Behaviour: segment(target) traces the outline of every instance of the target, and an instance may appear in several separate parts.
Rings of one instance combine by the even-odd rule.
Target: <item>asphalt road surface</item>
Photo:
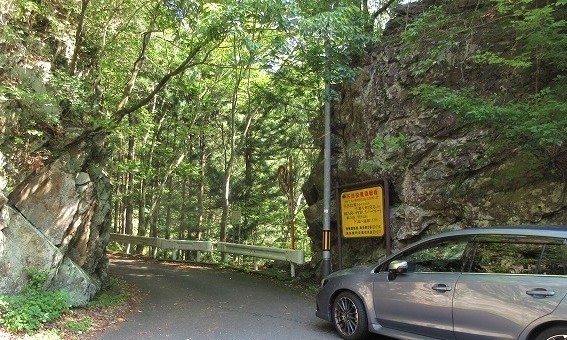
[[[100,339],[193,339],[198,340],[215,339],[340,339],[335,333],[332,325],[316,317],[314,299],[283,284],[265,277],[232,271],[194,265],[177,268],[163,264],[141,262],[123,258],[110,260],[110,273],[123,277],[138,287],[144,296],[138,310],[126,317],[127,321],[118,328],[102,334]]]
[[[117,328],[101,334],[100,339],[193,339],[197,340],[248,339],[288,340],[293,339],[340,339],[336,334],[331,324],[316,318],[314,298],[286,286],[281,283],[262,276],[195,265],[178,268],[164,264],[148,263],[123,258],[111,259],[110,270],[112,274],[121,276],[138,287],[144,296],[138,311],[124,317],[128,320]]]

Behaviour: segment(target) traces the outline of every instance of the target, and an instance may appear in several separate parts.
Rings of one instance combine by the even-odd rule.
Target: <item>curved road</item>
[[[144,296],[138,311],[125,317],[129,320],[117,328],[102,334],[100,339],[190,339],[201,340],[212,339],[216,340],[227,339],[340,339],[336,334],[331,324],[317,318],[314,314],[315,304],[313,298],[287,287],[281,283],[260,276],[195,265],[177,266],[145,262],[124,258],[111,259],[110,272],[123,277],[138,287]]]

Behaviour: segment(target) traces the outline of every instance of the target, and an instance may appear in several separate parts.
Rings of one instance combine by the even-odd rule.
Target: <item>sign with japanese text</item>
[[[231,220],[231,224],[234,225],[241,225],[242,215],[241,211],[235,210],[237,211],[231,211],[231,216],[230,214]]]
[[[384,235],[384,211],[383,190],[381,186],[375,186],[366,188],[341,192],[340,199],[341,217],[342,233],[344,238],[381,237]]]

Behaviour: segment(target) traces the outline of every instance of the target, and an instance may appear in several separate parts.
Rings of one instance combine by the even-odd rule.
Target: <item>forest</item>
[[[6,191],[10,191],[31,174],[57,158],[66,147],[100,134],[103,145],[94,163],[100,163],[112,184],[112,232],[168,238],[224,241],[312,250],[302,209],[306,207],[301,188],[320,156],[322,136],[316,134],[325,100],[338,101],[337,92],[324,93],[326,82],[335,88],[355,78],[358,60],[365,57],[381,41],[386,22],[409,2],[393,0],[333,1],[245,0],[241,1],[39,0],[2,0],[0,7],[0,104],[2,109],[0,142]],[[485,52],[469,57],[477,63],[506,67],[517,73],[534,70],[532,96],[519,98],[480,98],[466,88],[446,88],[427,83],[413,90],[426,106],[452,111],[477,124],[502,124],[511,140],[563,154],[565,137],[565,77],[553,75],[566,70],[565,20],[560,19],[566,1],[488,1],[458,1],[469,6],[488,6],[487,15],[505,17],[514,29],[517,50],[507,53]],[[441,11],[444,1],[422,1],[430,10],[404,29],[403,42],[408,49],[425,44],[424,35],[443,40],[443,32],[434,28],[450,21],[450,14]],[[440,44],[413,74],[420,75],[436,63]],[[291,235],[290,222],[295,224],[294,240]]]
[[[168,238],[230,241],[286,247],[291,246],[290,217],[296,219],[298,248],[310,249],[300,211],[305,204],[301,197],[301,183],[318,153],[308,129],[324,100],[324,82],[349,77],[352,58],[360,54],[373,38],[373,32],[367,28],[369,12],[367,4],[345,1],[341,3],[269,1],[208,2],[204,1],[22,1],[2,1],[2,104],[5,109],[15,108],[15,114],[2,116],[2,148],[7,161],[6,174],[11,188],[28,173],[40,168],[58,153],[56,149],[88,133],[103,131],[107,135],[104,159],[113,187],[113,232]],[[32,77],[21,77],[17,72],[37,73],[42,86]],[[230,221],[235,214],[242,216],[240,221]],[[281,165],[285,171],[278,178],[277,171]]]

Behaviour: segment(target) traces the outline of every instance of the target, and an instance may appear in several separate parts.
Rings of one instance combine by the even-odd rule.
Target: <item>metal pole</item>
[[[389,194],[389,184],[387,176],[384,176],[383,180],[384,194],[384,219],[385,235],[386,255],[390,255],[392,251],[391,239],[391,235],[389,215],[390,211]]]
[[[323,277],[328,276],[331,272],[331,247],[330,236],[331,232],[330,219],[331,184],[331,112],[330,77],[329,62],[327,59],[325,86],[325,135],[324,158],[324,196],[323,219],[323,250],[322,254],[323,266]],[[325,40],[325,49],[328,57],[329,42]]]
[[[291,241],[291,249],[295,249],[295,219],[294,212],[295,214],[294,185],[294,169],[292,156],[290,154],[289,159],[289,204],[288,208],[289,212],[290,227]]]
[[[341,270],[342,268],[343,257],[342,256],[342,241],[343,237],[342,232],[342,223],[341,208],[342,210],[341,201],[341,193],[338,186],[335,189],[336,204],[337,208],[336,211],[337,237],[338,259],[338,269]]]

